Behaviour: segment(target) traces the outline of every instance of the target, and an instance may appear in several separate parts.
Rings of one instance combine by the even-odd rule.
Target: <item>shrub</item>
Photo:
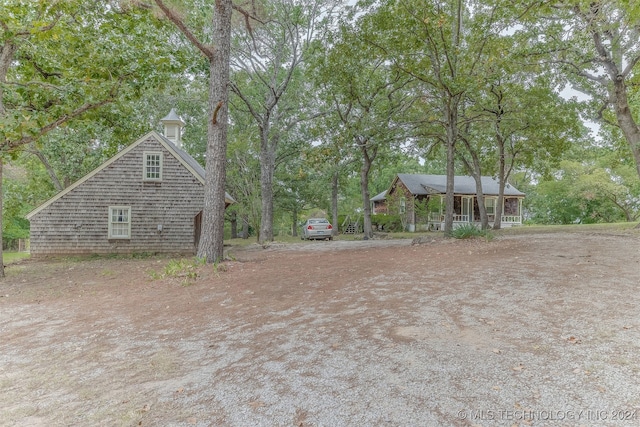
[[[464,224],[455,228],[450,232],[450,236],[459,239],[465,239],[479,237],[483,237],[488,240],[493,239],[494,235],[490,230],[483,230],[477,227],[473,224]]]
[[[205,260],[200,258],[194,258],[192,259],[186,259],[170,260],[164,269],[163,273],[158,273],[154,271],[149,273],[154,280],[166,278],[181,278],[183,287],[184,286],[192,285],[198,276],[198,268],[205,264]],[[217,266],[214,267],[217,273]]]
[[[399,215],[391,215],[379,214],[377,215],[371,215],[372,226],[387,232],[398,232],[403,231],[402,221]]]

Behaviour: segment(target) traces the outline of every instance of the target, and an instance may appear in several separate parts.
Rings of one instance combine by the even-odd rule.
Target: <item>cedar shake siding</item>
[[[203,209],[204,193],[201,177],[194,173],[193,167],[185,166],[185,154],[157,133],[151,132],[72,186],[29,214],[31,225],[31,252],[33,256],[85,254],[176,253],[194,254],[194,218]],[[129,238],[109,238],[109,224],[112,219],[109,207],[128,209],[128,214],[120,217],[124,222],[124,230],[118,233],[129,234]],[[152,180],[143,180],[145,153],[162,153],[161,168],[161,179],[157,181],[157,166],[151,173]],[[128,221],[130,225],[130,234],[126,229]]]

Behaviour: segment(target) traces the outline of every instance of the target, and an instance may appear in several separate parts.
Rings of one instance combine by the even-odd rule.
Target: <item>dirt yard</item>
[[[8,276],[0,286],[0,426],[282,426],[636,426],[640,425],[640,233],[631,230],[617,233],[569,233],[506,235],[489,242],[426,238],[418,245],[409,240],[343,241],[276,244],[269,248],[228,248],[233,260],[218,268],[198,267],[195,280],[186,268],[175,277],[164,277],[168,258],[27,261],[7,267]]]

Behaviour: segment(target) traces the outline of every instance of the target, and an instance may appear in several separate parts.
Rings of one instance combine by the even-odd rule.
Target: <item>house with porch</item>
[[[164,126],[164,136],[154,131],[147,133],[100,166],[26,215],[31,225],[30,248],[32,256],[98,254],[162,253],[194,254],[200,240],[202,212],[204,204],[204,185],[205,171],[201,165],[182,148],[181,133],[184,123],[173,110],[161,121]],[[225,193],[225,207],[234,202],[233,198]]]
[[[397,174],[388,190],[371,198],[373,214],[399,214],[405,224],[405,228],[410,231],[423,230],[439,230],[444,228],[445,201],[447,179],[446,175]],[[497,204],[499,191],[499,182],[491,177],[483,176],[481,180],[486,211],[491,226],[494,222],[497,215],[501,215],[501,227],[510,227],[522,224],[522,203],[525,195],[510,184],[505,185],[502,212],[498,212]],[[464,224],[480,224],[480,215],[477,202],[476,183],[473,177],[467,176],[454,176],[454,228]]]

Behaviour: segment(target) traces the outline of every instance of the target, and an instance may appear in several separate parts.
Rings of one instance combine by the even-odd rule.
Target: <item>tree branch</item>
[[[42,127],[39,130],[35,135],[25,136],[16,140],[5,140],[2,145],[2,151],[8,152],[30,143],[34,142],[42,136],[59,126],[83,114],[88,111],[113,102],[114,98],[110,97],[97,103],[87,103],[64,115]]]
[[[61,191],[64,190],[64,187],[56,174],[54,169],[46,157],[41,151],[37,149],[33,143],[32,143],[26,151],[27,152],[34,155],[41,161],[50,177],[57,191]]]
[[[250,21],[252,20],[264,25],[265,21],[261,20],[256,14],[250,12],[243,8],[238,5],[233,4],[232,6],[233,10],[234,10],[240,13],[245,19],[245,25],[247,29],[251,32]]]
[[[204,44],[195,36],[176,12],[164,4],[163,0],[154,0],[155,2],[167,18],[176,25],[176,26],[194,46],[200,50],[203,55],[212,61],[214,57],[214,49],[212,46],[208,46]]]
[[[629,62],[625,68],[622,73],[623,76],[626,77],[630,74],[633,69],[640,60],[640,53],[629,60]]]
[[[229,85],[232,92],[236,94],[244,103],[248,109],[250,114],[259,122],[262,123],[263,119],[261,115],[254,109],[249,99],[246,97],[244,95],[236,84],[230,81]]]

